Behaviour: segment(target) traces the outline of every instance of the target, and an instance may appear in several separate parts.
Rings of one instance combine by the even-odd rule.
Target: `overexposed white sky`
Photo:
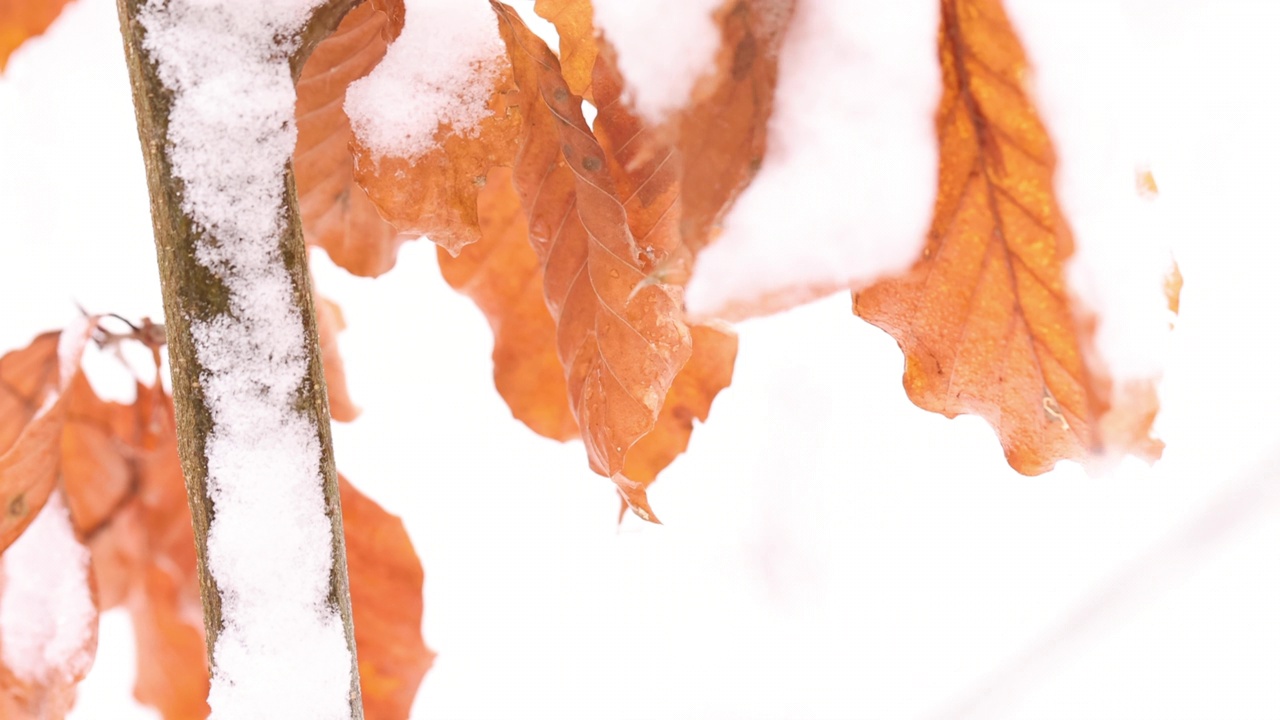
[[[1019,0],[1010,7],[1028,39],[1078,54],[1081,74],[1109,83],[1090,53],[1123,64],[1125,86],[1100,88],[1101,104],[1071,111],[1140,130],[1120,151],[1149,162],[1160,188],[1158,224],[1187,278],[1177,330],[1171,340],[1157,431],[1170,447],[1153,469],[1131,460],[1106,477],[1090,478],[1074,465],[1031,479],[1008,470],[992,431],[973,417],[949,421],[911,406],[900,386],[902,357],[890,337],[852,317],[847,294],[738,326],[743,340],[733,385],[717,399],[709,422],[649,493],[664,527],[628,519],[618,529],[613,484],[588,472],[582,447],[543,440],[512,419],[492,386],[489,327],[477,309],[441,281],[428,243],[408,243],[395,270],[376,281],[353,278],[317,257],[318,287],[342,305],[350,327],[341,340],[352,392],[365,415],[334,430],[338,467],[364,491],[404,518],[427,571],[425,637],[440,654],[419,695],[414,718],[685,718],[1273,718],[1280,713],[1280,454],[1280,376],[1271,367],[1280,347],[1274,205],[1280,194],[1280,45],[1280,17],[1269,2],[1101,2],[1063,4]],[[113,3],[78,0],[47,35],[14,55],[0,87],[0,349],[19,348],[35,334],[71,321],[77,301],[92,311],[159,316],[160,302],[145,187]],[[78,718],[148,718],[129,701],[131,643],[126,617],[108,615],[95,670],[83,686]]]

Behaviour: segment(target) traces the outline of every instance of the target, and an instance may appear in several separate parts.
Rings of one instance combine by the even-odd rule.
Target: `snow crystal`
[[[619,70],[627,82],[629,99],[644,118],[655,124],[662,122],[669,114],[685,105],[697,80],[712,68],[720,43],[720,34],[713,17],[723,0],[595,0],[594,5],[594,21],[616,50]]]
[[[862,285],[908,266],[919,254],[928,228],[936,186],[937,155],[933,116],[942,88],[936,61],[937,2],[884,3],[873,0],[813,0],[799,4],[781,52],[774,114],[770,122],[767,154],[760,172],[726,217],[722,235],[701,254],[685,295],[689,310],[696,316],[714,316],[739,303],[752,305],[756,298],[793,296],[794,301],[808,300],[807,289],[820,288],[823,294]]]
[[[208,565],[222,596],[223,629],[214,649],[215,668],[209,701],[214,718],[349,718],[350,656],[339,614],[327,601],[331,571],[331,524],[325,513],[317,427],[295,405],[309,365],[303,322],[293,303],[295,290],[279,249],[284,226],[284,171],[295,144],[294,93],[287,58],[314,3],[309,0],[153,0],[142,12],[148,50],[173,98],[169,134],[174,174],[183,181],[184,209],[208,234],[197,248],[197,259],[222,279],[229,292],[229,314],[191,325],[198,358],[205,371],[200,380],[213,425],[206,443],[208,491],[215,508],[208,539]]]
[[[93,656],[85,647],[93,635],[97,614],[88,583],[89,552],[76,538],[61,494],[55,492],[28,528],[5,552],[0,561],[0,648],[4,662],[18,678],[28,682],[41,683],[73,678],[86,672]]]
[[[406,25],[379,65],[368,76],[350,85],[344,107],[358,140],[377,156],[418,157],[435,147],[437,130],[445,124],[455,133],[469,136],[489,113],[487,106],[495,80],[505,61],[505,53],[493,11],[487,3],[470,0],[409,0],[406,4]]]
[[[1098,314],[1097,348],[1111,375],[1118,380],[1151,378],[1160,375],[1170,339],[1170,315],[1163,290],[1164,278],[1173,266],[1169,238],[1175,237],[1160,199],[1138,191],[1137,175],[1151,168],[1157,187],[1160,182],[1159,161],[1146,139],[1148,129],[1161,124],[1151,109],[1165,107],[1147,98],[1139,71],[1146,65],[1143,46],[1131,37],[1123,7],[1095,0],[1068,8],[1032,0],[1010,0],[1006,8],[1021,38],[1032,68],[1029,85],[1058,152],[1057,195],[1074,233],[1076,252],[1067,268],[1071,291]]]

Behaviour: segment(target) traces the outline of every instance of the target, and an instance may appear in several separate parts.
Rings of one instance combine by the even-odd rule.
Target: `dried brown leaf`
[[[628,455],[624,474],[627,479],[647,488],[662,470],[687,448],[692,433],[694,418],[703,423],[707,420],[712,403],[719,392],[730,385],[738,347],[738,336],[729,328],[695,324],[691,329],[693,344],[691,358],[673,382],[654,429],[635,444]]]
[[[350,83],[367,75],[384,57],[387,46],[403,25],[403,7],[397,8],[392,14],[400,18],[398,25],[390,20],[385,8],[370,0],[351,10],[331,36],[319,43],[306,62],[297,83],[296,115],[298,138],[293,161],[303,228],[308,244],[322,247],[336,264],[357,275],[376,276],[388,271],[394,264],[400,244],[407,238],[381,217],[368,195],[355,183],[354,162],[350,147],[355,138],[342,105]]]
[[[559,39],[559,59],[564,79],[571,93],[582,96],[591,101],[592,72],[596,56],[596,34],[593,22],[593,10],[590,0],[535,0],[534,12],[555,25]]]
[[[357,652],[365,716],[369,720],[402,720],[407,717],[421,681],[435,656],[425,645],[420,631],[423,611],[423,569],[401,520],[361,493],[344,478],[340,478],[341,501]]]
[[[482,233],[476,207],[477,196],[491,168],[512,165],[520,128],[519,110],[512,101],[513,91],[511,72],[504,58],[495,58],[501,65],[489,93],[488,114],[473,130],[463,133],[444,123],[435,130],[436,146],[417,157],[382,156],[357,141],[352,145],[356,163],[355,179],[366,191],[383,216],[401,232],[423,234],[452,254],[456,254],[465,246],[479,241]]]
[[[453,257],[441,248],[438,254],[442,274],[450,286],[471,298],[487,317],[494,334],[493,360],[495,385],[515,417],[540,435],[562,441],[578,436],[578,427],[569,406],[564,374],[556,352],[555,325],[545,303],[541,264],[529,242],[528,227],[513,181],[511,168],[494,168],[477,198],[482,240]]]
[[[571,93],[561,77],[557,57],[524,24],[509,6],[493,2],[515,74],[523,123],[522,141],[515,169],[515,183],[529,219],[530,238],[542,262],[547,303],[557,327],[557,351],[566,373],[570,402],[586,446],[591,469],[616,481],[642,516],[653,516],[642,493],[622,475],[628,450],[653,427],[674,377],[689,357],[691,340],[682,318],[680,288],[649,281],[604,154],[582,117],[581,99]]]
[[[902,277],[884,281],[856,295],[855,312],[893,335],[906,355],[905,387],[913,403],[949,417],[962,413],[978,414],[996,427],[1011,467],[1027,475],[1045,472],[1061,459],[1084,459],[1128,451],[1154,460],[1164,445],[1148,437],[1156,406],[1151,384],[1125,387],[1113,408],[1110,381],[1088,363],[1092,333],[1089,320],[1069,297],[1062,268],[1073,249],[1071,232],[1054,195],[1054,149],[1022,82],[1027,68],[1024,53],[999,0],[944,0],[939,40],[944,89],[936,120],[940,153],[938,192],[933,220],[923,257]]]
[[[714,72],[697,82],[690,105],[674,120],[676,144],[684,159],[684,212],[681,232],[690,251],[696,255],[714,236],[725,213],[754,177],[763,162],[769,118],[772,114],[779,52],[794,11],[795,0],[728,0],[715,16],[722,37]]]
[[[56,332],[39,335],[26,348],[8,353],[0,358],[0,554],[14,541],[37,515],[53,490],[59,474],[61,437],[66,414],[66,391],[78,371],[79,360],[94,324],[89,318],[63,333]]]

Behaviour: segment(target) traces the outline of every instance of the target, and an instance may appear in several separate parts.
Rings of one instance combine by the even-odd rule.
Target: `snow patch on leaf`
[[[60,493],[54,493],[28,528],[5,552],[0,563],[0,657],[17,678],[30,683],[49,684],[72,682],[85,674],[92,663],[97,613],[88,582],[89,551],[76,539],[66,507]]]
[[[722,235],[701,253],[686,292],[690,315],[741,317],[780,310],[905,269],[918,255],[928,226],[937,169],[933,114],[942,87],[936,64],[919,62],[918,57],[936,57],[938,10],[935,3],[886,3],[863,0],[814,0],[799,3],[782,48],[767,150],[761,170],[724,219]]]
[[[619,69],[627,81],[631,102],[648,122],[658,124],[687,103],[697,80],[711,68],[720,43],[720,34],[712,17],[723,0],[594,0],[595,23],[617,50]]]
[[[422,155],[437,146],[437,132],[446,125],[449,132],[471,137],[489,114],[488,104],[493,85],[504,65],[504,50],[491,9],[483,2],[457,2],[453,0],[411,0],[406,3],[406,25],[400,36],[391,44],[383,61],[366,77],[351,84],[344,107],[358,141],[377,156],[413,157]]]
[[[1074,294],[1097,315],[1094,343],[1101,364],[1116,382],[1153,379],[1162,373],[1170,342],[1170,308],[1164,286],[1173,266],[1170,239],[1177,236],[1158,192],[1159,169],[1148,131],[1162,123],[1146,96],[1141,71],[1146,64],[1145,49],[1130,33],[1124,7],[1102,2],[1086,3],[1087,11],[1026,0],[1007,0],[1007,13],[1022,36],[1032,70],[1028,84],[1058,149],[1057,192],[1074,234],[1075,253],[1067,267],[1068,282]]]

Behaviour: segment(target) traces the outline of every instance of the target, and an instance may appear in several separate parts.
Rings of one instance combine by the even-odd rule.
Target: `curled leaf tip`
[[[647,498],[645,484],[630,479],[621,474],[617,474],[612,478],[618,488],[619,494],[624,504],[619,514],[619,524],[624,516],[626,509],[630,509],[636,516],[645,521],[658,525],[662,524],[652,509]]]

